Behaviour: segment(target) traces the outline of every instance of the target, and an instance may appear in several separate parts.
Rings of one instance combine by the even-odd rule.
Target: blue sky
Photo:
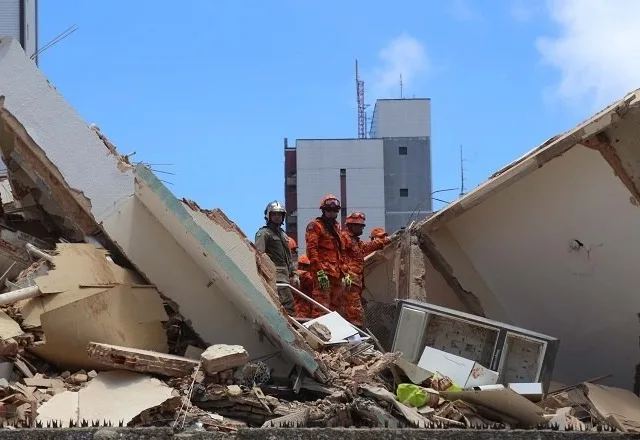
[[[178,197],[194,198],[202,207],[223,209],[250,237],[263,222],[262,212],[267,202],[283,198],[283,138],[357,137],[354,61],[358,57],[369,105],[377,98],[399,97],[399,73],[403,74],[405,96],[432,98],[432,151],[434,190],[460,186],[459,145],[463,145],[467,190],[479,184],[494,171],[559,132],[564,131],[637,86],[640,61],[628,60],[630,69],[620,69],[616,62],[628,57],[621,46],[632,37],[639,37],[633,18],[638,16],[638,1],[618,0],[629,8],[611,13],[604,0],[522,0],[380,1],[327,1],[229,2],[190,0],[177,9],[171,2],[110,0],[106,1],[57,0],[39,2],[39,33],[41,46],[74,23],[80,30],[40,55],[40,67],[61,93],[89,123],[96,122],[123,154],[136,151],[134,158],[176,175],[158,174]],[[457,192],[439,194],[450,201]],[[615,44],[602,40],[606,34]]]

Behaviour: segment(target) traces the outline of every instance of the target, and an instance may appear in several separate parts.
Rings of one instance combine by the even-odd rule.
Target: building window
[[[399,150],[399,155],[407,155],[408,151],[407,147],[405,146],[401,146],[397,149]]]
[[[400,188],[399,193],[400,191],[400,197],[408,197],[408,188]]]
[[[346,169],[340,169],[340,177],[346,177]]]

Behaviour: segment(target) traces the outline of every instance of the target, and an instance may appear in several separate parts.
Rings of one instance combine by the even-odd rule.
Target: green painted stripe
[[[209,255],[213,257],[216,261],[233,281],[249,299],[259,314],[271,324],[283,344],[293,345],[296,339],[296,334],[289,326],[285,318],[253,283],[249,279],[245,274],[207,232],[196,223],[185,207],[182,201],[177,199],[171,192],[155,175],[152,171],[140,164],[136,169],[137,175],[160,199],[163,203],[180,221],[188,232],[193,236]],[[320,366],[309,352],[302,350],[296,350],[302,365],[312,373]]]

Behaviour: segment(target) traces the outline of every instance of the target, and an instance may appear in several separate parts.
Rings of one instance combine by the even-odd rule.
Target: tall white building
[[[352,211],[363,211],[367,217],[367,227],[363,236],[368,237],[372,227],[384,227],[390,233],[405,226],[412,220],[422,219],[431,212],[430,99],[385,99],[376,101],[369,139],[298,139],[294,148],[285,147],[285,203],[288,212],[287,233],[297,240],[300,254],[305,251],[304,230],[309,221],[320,215],[319,203],[326,194],[331,193],[340,198],[343,208],[340,219],[344,220]]]
[[[38,48],[37,0],[0,0],[0,37],[6,36],[10,36],[19,41],[22,47],[30,57],[37,52]],[[37,64],[37,56],[35,60]]]

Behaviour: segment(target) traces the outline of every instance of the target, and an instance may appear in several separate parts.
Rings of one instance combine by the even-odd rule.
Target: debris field
[[[334,312],[308,322],[297,322],[280,307],[276,291],[275,267],[222,211],[201,209],[194,201],[176,198],[144,163],[132,163],[93,125],[87,125],[32,63],[13,38],[0,39],[0,154],[8,170],[0,179],[0,289],[0,424],[7,427],[166,426],[179,430],[206,430],[232,432],[242,428],[298,427],[355,427],[438,429],[544,429],[640,432],[640,400],[630,391],[599,385],[600,378],[550,391],[543,381],[513,383],[487,365],[463,357],[458,365],[470,365],[469,369],[445,366],[454,354],[423,345],[413,360],[400,350],[387,350],[370,330],[353,327]],[[398,324],[396,338],[406,329]]]

